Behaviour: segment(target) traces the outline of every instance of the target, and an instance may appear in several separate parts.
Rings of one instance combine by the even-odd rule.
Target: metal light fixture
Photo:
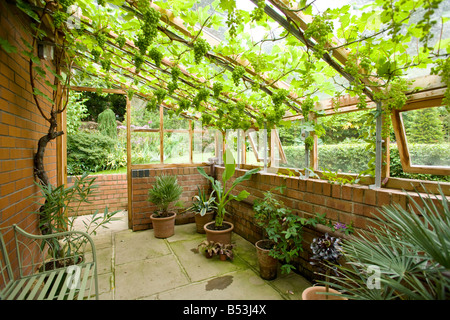
[[[54,46],[48,43],[43,42],[39,42],[37,47],[38,49],[38,56],[40,59],[44,59],[50,61],[54,59]]]

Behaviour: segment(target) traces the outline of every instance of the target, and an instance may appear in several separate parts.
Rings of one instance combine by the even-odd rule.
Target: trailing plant
[[[164,175],[157,176],[153,187],[148,190],[148,201],[156,205],[158,209],[154,214],[158,217],[165,217],[172,216],[168,209],[171,204],[179,199],[184,189],[178,184],[177,177],[173,175]]]
[[[285,206],[282,202],[277,200],[272,191],[265,191],[263,200],[255,200],[253,207],[255,213],[254,218],[257,225],[263,228],[264,233],[264,237],[272,241],[272,246],[270,249],[269,255],[279,260],[282,264],[281,269],[283,273],[288,273],[295,268],[292,262],[303,250],[302,244],[303,240],[303,226],[309,224],[314,224],[316,220],[302,218],[292,213],[290,209]]]
[[[362,231],[359,236],[343,241],[342,246],[346,263],[337,267],[338,276],[329,276],[336,288],[343,290],[345,296],[351,299],[406,300],[448,300],[450,296],[450,243],[447,235],[450,234],[450,210],[447,198],[439,185],[439,192],[435,195],[427,192],[423,194],[417,192],[417,196],[406,193],[410,205],[405,209],[399,204],[385,206],[374,216],[375,226],[366,231]]]
[[[223,222],[226,212],[226,206],[231,200],[240,201],[244,200],[250,195],[248,191],[243,190],[237,195],[233,195],[231,192],[236,186],[245,181],[250,179],[253,174],[257,173],[260,169],[258,168],[252,169],[245,172],[243,176],[236,177],[229,187],[227,187],[227,183],[233,176],[235,172],[235,161],[231,151],[227,148],[223,159],[225,168],[222,175],[222,180],[216,180],[212,177],[206,174],[206,173],[202,167],[197,167],[198,172],[204,177],[210,181],[213,189],[215,192],[217,209],[215,221],[215,227],[219,229],[222,228]]]
[[[339,185],[351,184],[355,184],[359,183],[361,174],[360,174],[356,177],[346,176],[340,175],[338,171],[334,172],[332,172],[332,171],[322,167],[322,177],[324,180],[328,180],[331,184],[335,183]]]

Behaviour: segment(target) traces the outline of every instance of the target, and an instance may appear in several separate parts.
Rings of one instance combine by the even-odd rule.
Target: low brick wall
[[[192,197],[198,194],[198,187],[209,192],[210,188],[210,184],[208,180],[199,174],[196,167],[177,167],[173,168],[157,168],[137,170],[132,170],[132,227],[133,231],[142,230],[152,228],[150,217],[153,212],[158,208],[147,200],[148,196],[148,191],[153,185],[156,179],[155,177],[163,174],[176,175],[178,180],[179,185],[183,187],[183,192],[179,200],[183,203],[183,207],[186,208],[192,205]],[[194,222],[194,217],[193,213],[185,213],[177,215],[176,224],[181,224]],[[210,166],[204,167],[206,173],[210,174]],[[175,208],[175,211],[182,211],[184,210]]]
[[[103,175],[91,175],[96,178],[95,182],[98,186],[94,195],[89,198],[90,203],[84,204],[79,208],[78,215],[84,215],[93,214],[97,209],[100,212],[104,212],[106,206],[108,207],[108,211],[122,210],[126,210],[128,205],[127,182],[127,174],[107,174]],[[67,179],[67,185],[69,186],[73,185],[74,177],[68,176]]]
[[[253,218],[254,212],[252,207],[255,200],[263,198],[263,192],[282,185],[286,186],[283,195],[274,189],[273,193],[291,209],[293,213],[301,217],[308,218],[321,214],[326,213],[326,218],[334,222],[348,223],[353,222],[356,235],[363,230],[367,230],[371,226],[375,226],[373,214],[378,215],[377,209],[383,206],[396,203],[405,208],[408,206],[409,199],[405,193],[399,190],[387,189],[370,189],[366,186],[354,185],[341,186],[321,180],[301,180],[297,178],[279,176],[275,174],[264,173],[260,172],[234,189],[233,194],[237,194],[242,190],[246,190],[251,194],[246,200],[239,202],[231,201],[226,209],[231,213],[225,219],[233,222],[235,226],[234,231],[253,243],[262,238],[262,229],[255,225]],[[323,228],[318,229],[304,227],[304,233],[303,252],[300,259],[295,263],[299,271],[308,278],[313,279],[312,267],[309,263],[310,251],[309,247],[313,238],[323,234]],[[220,177],[223,171],[223,167],[216,167],[216,176]],[[243,175],[245,170],[236,169],[235,177]],[[418,193],[409,193],[416,201],[420,203]]]

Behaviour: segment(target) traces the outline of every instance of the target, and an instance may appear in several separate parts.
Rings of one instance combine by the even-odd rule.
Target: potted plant
[[[231,152],[227,148],[227,151],[224,155],[224,165],[225,169],[222,175],[222,181],[214,179],[213,177],[207,175],[202,167],[197,167],[198,172],[210,181],[215,192],[216,196],[215,202],[217,206],[215,221],[205,224],[204,228],[208,239],[216,242],[225,243],[231,243],[231,233],[234,227],[234,225],[230,222],[224,222],[226,211],[225,207],[230,200],[242,201],[247,198],[249,194],[246,190],[242,190],[237,196],[232,194],[231,191],[242,182],[250,179],[252,175],[260,170],[259,168],[249,170],[243,175],[238,177],[234,180],[229,188],[227,188],[227,181],[231,179],[235,172],[235,162]]]
[[[209,259],[211,258],[219,252],[219,247],[217,242],[205,240],[198,245],[197,249],[198,251],[202,251],[205,255],[205,257]]]
[[[416,190],[416,195],[404,191],[410,205],[405,209],[398,203],[382,206],[374,216],[374,226],[359,232],[357,237],[353,237],[342,242],[345,262],[336,266],[337,275],[330,275],[334,287],[343,293],[341,294],[351,300],[450,300],[450,253],[449,249],[450,219],[450,212],[449,199],[439,185],[437,195],[424,189],[423,193]]]
[[[311,244],[311,248],[313,255],[311,258],[311,264],[320,268],[325,268],[326,276],[325,286],[315,286],[305,289],[302,294],[302,300],[348,300],[344,297],[340,297],[340,292],[329,287],[329,276],[330,270],[335,268],[336,265],[339,265],[339,260],[343,254],[340,238],[330,236],[326,232],[325,235],[321,237],[314,238]]]
[[[95,183],[96,177],[89,177],[89,173],[85,173],[80,176],[74,178],[73,185],[67,186],[63,184],[57,187],[50,184],[46,185],[35,182],[36,186],[40,188],[42,194],[33,197],[37,198],[36,204],[41,205],[40,210],[35,213],[39,215],[39,226],[43,235],[75,231],[77,217],[79,217],[78,208],[83,205],[89,203],[89,198],[95,194],[95,189],[99,187]],[[88,239],[77,234],[68,234],[62,238],[54,238],[46,239],[40,244],[41,255],[45,258],[39,269],[42,272],[50,270],[62,268],[69,265],[76,265],[84,262],[85,258],[86,245],[88,244]],[[96,235],[98,229],[103,228],[107,228],[107,225],[113,221],[118,220],[115,216],[119,211],[108,211],[108,207],[105,207],[105,211],[101,212],[97,209],[92,215],[90,220],[83,221],[83,232],[90,236]],[[58,287],[55,290],[58,297],[68,273],[64,273]],[[53,287],[56,279],[46,276],[44,282],[51,281],[49,287]]]
[[[203,234],[205,233],[204,226],[207,223],[211,222],[214,218],[214,210],[218,209],[215,205],[215,197],[213,197],[214,189],[208,198],[206,192],[202,192],[200,188],[198,187],[199,194],[193,197],[193,203],[192,208],[195,213],[195,220],[197,232]]]
[[[233,251],[234,245],[232,244],[226,244],[218,243],[218,252],[220,260],[225,261],[229,258],[231,260],[233,260],[234,256]]]
[[[157,238],[167,238],[173,235],[175,222],[176,212],[169,210],[169,206],[174,202],[178,200],[182,193],[183,189],[178,185],[177,176],[167,175],[156,176],[156,181],[152,188],[148,192],[148,200],[157,206],[158,210],[151,215],[151,219],[154,231],[154,236]]]
[[[303,239],[302,234],[302,229],[305,224],[309,223],[309,221],[296,215],[292,214],[290,209],[284,206],[284,204],[276,199],[271,191],[264,192],[264,198],[260,201],[256,200],[253,207],[255,213],[254,218],[257,225],[263,228],[263,239],[256,242],[255,245],[257,253],[261,279],[271,280],[277,277],[278,262],[282,262],[281,271],[288,274],[293,268],[292,261],[295,257],[298,257],[300,252],[303,251],[302,244]]]

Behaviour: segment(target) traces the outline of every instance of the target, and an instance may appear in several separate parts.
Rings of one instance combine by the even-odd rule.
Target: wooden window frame
[[[394,110],[391,115],[393,127],[397,142],[401,164],[404,172],[412,173],[442,175],[450,175],[450,166],[435,166],[413,165],[411,161],[411,156],[408,147],[406,134],[401,113],[407,111],[417,110],[442,106],[442,97],[436,96],[426,100],[418,101],[408,104],[400,110]]]

